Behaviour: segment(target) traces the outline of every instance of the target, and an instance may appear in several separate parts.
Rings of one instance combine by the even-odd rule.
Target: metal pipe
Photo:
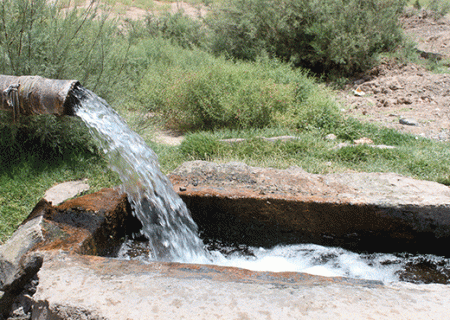
[[[24,115],[43,114],[51,114],[60,116],[65,115],[73,115],[73,105],[76,100],[72,93],[75,88],[81,84],[76,80],[59,80],[49,79],[38,76],[16,76],[0,75],[0,86],[1,100],[0,109],[13,112],[13,117],[16,118],[18,114]]]

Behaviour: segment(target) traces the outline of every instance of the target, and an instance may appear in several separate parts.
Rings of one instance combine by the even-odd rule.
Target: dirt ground
[[[401,131],[424,137],[445,141],[450,140],[450,63],[447,67],[448,74],[439,74],[428,71],[422,66],[410,63],[405,64],[387,61],[374,68],[345,88],[339,95],[346,113],[363,121],[372,122]],[[424,12],[401,19],[406,34],[417,43],[416,48],[421,51],[424,59],[428,58],[434,54],[438,54],[444,61],[450,58],[450,20],[448,16],[438,20],[433,19],[428,13]]]

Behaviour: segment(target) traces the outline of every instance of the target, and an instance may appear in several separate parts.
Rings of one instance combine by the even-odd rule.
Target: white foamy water
[[[240,251],[225,255],[218,251],[210,251],[211,260],[205,264],[213,264],[223,266],[236,267],[254,271],[287,272],[302,272],[310,274],[331,277],[346,277],[350,278],[382,281],[386,283],[399,281],[398,273],[404,266],[406,261],[391,254],[384,254],[362,255],[340,248],[323,246],[311,244],[300,244],[296,245],[282,245],[269,249],[252,247],[248,247],[244,253]],[[119,259],[138,259],[144,262],[154,261],[145,249],[145,244],[138,244],[130,240],[124,243],[119,253]],[[195,261],[191,263],[206,263],[203,261]],[[136,250],[142,252],[136,254]]]
[[[341,248],[327,247],[311,244],[299,244],[295,245],[277,246],[271,249],[257,248],[250,248],[254,256],[243,256],[238,254],[225,256],[215,250],[210,253],[214,256],[214,262],[220,265],[238,267],[256,271],[291,272],[303,272],[311,274],[332,277],[345,277],[370,280],[377,280],[385,282],[399,281],[396,272],[400,270],[402,266],[397,257],[387,254],[379,254],[366,258],[358,254]]]
[[[170,181],[160,170],[156,154],[150,149],[139,135],[131,130],[117,113],[102,99],[85,88],[78,88],[73,95],[79,99],[79,105],[75,107],[75,114],[83,120],[102,147],[111,169],[118,173],[121,179],[123,191],[127,193],[133,212],[143,225],[142,233],[149,239],[155,260],[178,261],[206,261],[206,254],[202,243],[197,234],[197,227],[184,203],[174,190]]]

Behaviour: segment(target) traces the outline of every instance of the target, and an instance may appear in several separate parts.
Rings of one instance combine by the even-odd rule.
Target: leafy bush
[[[57,117],[49,115],[38,115],[30,117],[23,117],[20,122],[12,123],[11,114],[6,112],[0,112],[0,148],[2,151],[0,154],[0,160],[5,164],[3,157],[10,157],[11,154],[24,153],[38,153],[44,155],[50,160],[52,156],[69,155],[77,153],[84,153],[97,154],[97,148],[91,137],[87,128],[78,117]]]
[[[259,128],[271,125],[273,113],[286,109],[291,99],[289,95],[290,88],[285,85],[276,84],[273,80],[254,77],[244,66],[238,67],[229,65],[224,68],[216,66],[194,72],[182,72],[176,79],[164,92],[165,104],[163,111],[170,125],[182,130],[202,130],[220,128],[245,128],[254,127]]]
[[[398,17],[405,5],[405,0],[371,0],[367,1],[351,0],[290,0],[281,2],[270,0],[229,0],[214,8],[206,22],[213,32],[210,38],[210,47],[215,54],[225,54],[235,58],[253,60],[259,55],[265,52],[272,56],[292,62],[296,65],[310,68],[317,72],[328,72],[335,70],[345,73],[352,73],[369,67],[378,53],[395,48],[402,39],[402,33],[398,23]]]
[[[71,9],[62,10],[57,1],[51,2],[44,0],[5,0],[0,3],[0,73],[14,75],[38,75],[51,78],[80,80],[83,85],[102,94],[107,93],[118,78],[112,76],[120,70],[126,48],[119,36],[118,23],[104,15],[98,14],[98,7],[92,2],[88,8],[83,10]]]
[[[133,91],[133,100],[129,102],[128,109],[144,108],[149,112],[160,114],[168,127],[181,131],[214,130],[222,128],[236,129],[251,128],[261,128],[271,126],[282,126],[299,129],[307,111],[326,109],[323,114],[336,110],[337,104],[328,96],[326,88],[318,88],[316,82],[301,70],[294,70],[288,65],[275,60],[264,58],[259,59],[253,63],[232,62],[223,58],[216,58],[204,52],[178,49],[172,45],[163,44],[160,40],[148,40],[145,47],[148,69],[137,87]],[[338,112],[333,111],[331,116],[335,116]]]
[[[432,0],[427,4],[427,9],[432,11],[432,15],[437,19],[438,19],[443,17],[450,12],[450,1],[446,0]]]
[[[20,75],[38,75],[49,78],[64,79],[76,79],[86,86],[108,99],[121,79],[120,75],[128,42],[120,34],[115,21],[98,14],[98,8],[94,6],[94,1],[86,10],[62,9],[58,1],[54,2],[43,0],[5,0],[0,2],[0,74]],[[4,117],[0,121],[2,136],[0,146],[4,152],[13,148],[19,148],[33,150],[38,146],[46,152],[54,152],[58,155],[70,150],[82,148],[83,144],[88,143],[85,135],[76,135],[86,129],[79,121],[45,116],[31,117],[22,117],[16,125]]]
[[[205,41],[206,31],[201,22],[193,19],[181,12],[175,13],[166,13],[161,16],[157,16],[153,14],[148,15],[145,19],[145,26],[148,33],[154,37],[160,36],[165,39],[169,39],[184,48],[201,47]]]

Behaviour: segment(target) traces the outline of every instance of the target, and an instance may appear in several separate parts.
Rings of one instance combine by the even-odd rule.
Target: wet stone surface
[[[448,260],[430,259],[425,255],[410,258],[399,278],[419,285],[415,288],[401,285],[401,290],[372,281],[320,277],[292,272],[285,273],[257,272],[234,268],[145,261],[125,261],[84,255],[114,255],[123,239],[139,230],[125,195],[114,189],[107,189],[74,199],[55,207],[42,200],[24,224],[38,226],[41,231],[36,249],[43,258],[43,266],[38,273],[39,284],[32,300],[36,319],[66,319],[68,315],[84,316],[93,319],[123,319],[124,314],[116,310],[132,303],[145,312],[133,314],[133,319],[142,319],[144,313],[166,318],[171,311],[189,315],[193,290],[201,301],[194,309],[208,317],[215,317],[217,302],[229,299],[216,294],[222,290],[240,297],[239,311],[220,310],[228,318],[234,318],[241,312],[257,316],[248,308],[248,299],[268,304],[267,314],[277,318],[271,311],[281,307],[269,299],[270,294],[286,295],[301,288],[305,294],[317,293],[317,286],[325,288],[320,299],[338,299],[340,311],[352,306],[351,297],[356,294],[365,297],[365,304],[355,309],[357,313],[369,315],[368,305],[377,305],[385,301],[386,294],[398,302],[406,297],[419,301],[425,313],[413,314],[420,318],[431,313],[439,317],[446,310],[433,308],[447,287],[422,287],[429,282],[448,283],[449,275]],[[448,187],[434,183],[419,181],[393,174],[370,174],[312,175],[298,168],[283,170],[256,168],[240,163],[218,164],[201,162],[186,163],[169,175],[174,187],[187,203],[207,245],[227,255],[234,255],[238,251],[252,255],[251,245],[271,246],[282,243],[295,243],[313,240],[323,244],[332,243],[347,245],[373,243],[374,239],[389,239],[390,249],[397,244],[414,248],[448,248],[447,236],[449,193]],[[152,305],[141,302],[129,291],[130,283],[155,299],[171,307],[164,311]],[[26,308],[16,302],[26,304],[27,294],[22,302],[18,291],[10,303],[17,317],[27,316]],[[314,317],[317,313],[305,310],[283,315],[283,319],[288,318]],[[143,243],[130,250],[133,258],[149,254],[149,249]],[[253,290],[272,292],[266,297],[252,297]],[[116,308],[105,302],[104,291],[115,294],[107,297]],[[298,306],[300,295],[288,302]],[[365,296],[364,288],[372,288],[372,294]],[[162,292],[160,286],[168,286],[166,291]],[[186,295],[177,289],[186,288]],[[333,318],[343,318],[341,312]],[[165,294],[168,300],[161,299],[161,294]],[[324,261],[334,257],[323,256]],[[140,288],[147,283],[148,289]],[[174,300],[181,301],[172,306]]]
[[[401,252],[406,251],[449,255],[450,227],[450,189],[446,186],[437,183],[417,180],[390,173],[354,173],[320,175],[307,173],[300,168],[294,167],[284,170],[251,167],[241,163],[218,164],[201,161],[192,161],[184,164],[169,176],[176,190],[186,190],[179,193],[188,206],[205,237],[219,236],[226,241],[233,242],[237,239],[249,245],[258,246],[269,246],[275,243],[311,243],[344,247],[351,250],[373,252]]]

